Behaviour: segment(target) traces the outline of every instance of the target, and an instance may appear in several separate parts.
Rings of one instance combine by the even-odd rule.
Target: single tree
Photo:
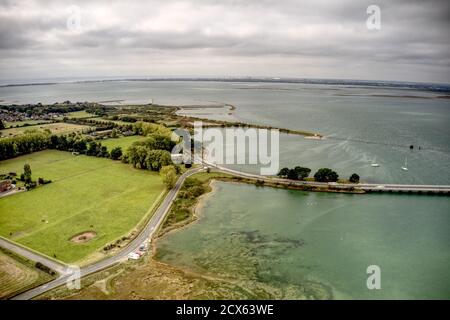
[[[163,166],[160,170],[160,174],[162,178],[164,183],[168,189],[172,189],[175,184],[177,179],[176,170],[173,165],[169,165],[167,166]]]
[[[289,169],[287,176],[288,179],[294,180],[298,180],[299,177],[297,171],[294,169]]]
[[[31,168],[29,164],[25,164],[24,166],[23,179],[25,183],[30,183],[32,180],[32,173]]]
[[[117,129],[113,128],[111,134],[111,138],[117,138],[118,136],[118,134]]]
[[[0,118],[0,130],[5,129],[5,126],[2,120]]]
[[[302,180],[308,177],[311,171],[311,169],[309,168],[298,166],[297,165],[294,169],[297,174],[299,180]]]
[[[360,178],[358,174],[354,173],[350,176],[349,180],[350,182],[355,183],[359,183]]]
[[[319,182],[335,182],[337,181],[339,176],[338,175],[336,172],[331,169],[327,168],[320,168],[314,175],[315,180]]]
[[[287,177],[289,173],[289,168],[285,167],[281,169],[277,175],[277,176],[282,177]]]

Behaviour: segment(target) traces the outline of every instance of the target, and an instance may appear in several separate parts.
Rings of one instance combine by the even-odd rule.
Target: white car
[[[140,257],[140,255],[136,253],[132,252],[128,254],[128,259],[131,260],[138,260]]]

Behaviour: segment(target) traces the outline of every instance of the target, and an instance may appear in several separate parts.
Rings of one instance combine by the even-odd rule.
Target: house
[[[4,181],[0,181],[0,192],[4,192],[10,190],[12,187],[11,181],[9,180],[2,180]]]
[[[129,130],[122,133],[124,136],[130,136],[134,135],[134,132]]]

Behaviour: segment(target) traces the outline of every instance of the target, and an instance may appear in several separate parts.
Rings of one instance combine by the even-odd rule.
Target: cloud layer
[[[145,76],[275,76],[366,79],[450,82],[450,3],[445,0],[419,1],[374,1],[274,0],[236,1],[230,0],[160,1],[4,1],[0,2],[0,79],[22,79],[64,77]],[[367,6],[377,4],[381,10],[381,30],[369,30],[366,26]]]

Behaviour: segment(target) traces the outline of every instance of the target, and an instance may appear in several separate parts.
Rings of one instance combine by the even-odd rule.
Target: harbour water
[[[275,292],[275,298],[308,299],[448,299],[450,295],[450,217],[449,212],[450,198],[442,196],[376,195],[352,195],[302,192],[290,190],[258,187],[251,185],[217,182],[215,186],[216,191],[207,199],[200,213],[200,219],[187,227],[167,235],[158,241],[158,258],[165,262],[187,268],[201,273],[228,279],[241,284],[246,288],[257,288],[263,298],[266,292]],[[366,284],[368,276],[367,268],[372,265],[379,266],[381,271],[381,290],[369,290]]]

